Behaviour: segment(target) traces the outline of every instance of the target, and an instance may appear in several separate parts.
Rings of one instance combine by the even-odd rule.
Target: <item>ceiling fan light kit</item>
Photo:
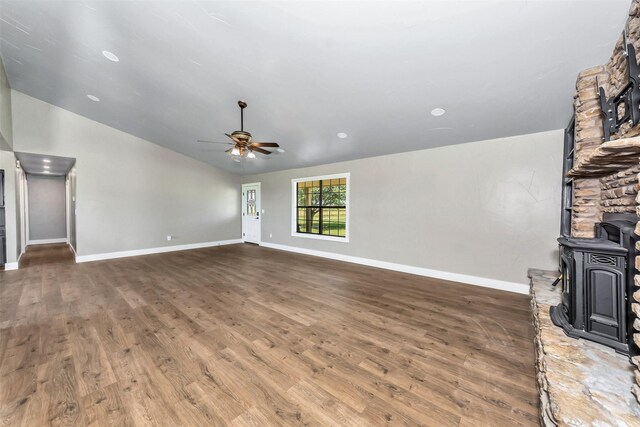
[[[263,142],[253,141],[251,133],[244,131],[244,123],[243,110],[247,107],[247,103],[241,100],[237,102],[241,112],[241,130],[234,131],[230,134],[225,133],[233,142],[226,143],[202,140],[198,140],[198,142],[211,143],[219,143],[233,145],[230,149],[226,150],[234,159],[239,158],[256,158],[256,152],[267,155],[272,153],[262,147],[268,147],[279,148],[278,144],[274,142]]]

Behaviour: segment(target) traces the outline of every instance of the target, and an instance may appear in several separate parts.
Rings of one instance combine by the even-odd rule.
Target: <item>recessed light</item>
[[[46,169],[50,169],[50,166],[46,165],[44,165],[43,168]]]
[[[45,163],[49,163],[52,161],[49,159],[43,159],[43,162]]]
[[[435,107],[432,111],[431,109],[431,115],[437,117],[444,115],[446,111],[442,108],[438,108],[440,107],[436,108]]]
[[[100,99],[97,97],[93,95],[89,94],[86,96],[91,100],[95,102],[100,102]]]
[[[344,139],[347,138],[348,135],[347,134],[343,132],[338,132],[340,133],[337,133],[338,138]]]
[[[102,52],[103,56],[104,56],[111,61],[115,62],[119,62],[119,58],[113,53],[109,51],[103,50]]]
[[[285,151],[284,149],[280,148],[279,149],[278,147],[277,152],[282,153],[286,152]]]

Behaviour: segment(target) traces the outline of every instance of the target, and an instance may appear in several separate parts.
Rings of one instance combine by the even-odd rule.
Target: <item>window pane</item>
[[[319,206],[320,202],[320,188],[319,186],[315,186],[310,188],[310,193],[307,198],[307,205],[315,206]]]
[[[326,235],[330,234],[330,223],[328,222],[323,222],[322,227],[322,234]]]
[[[342,193],[338,192],[330,192],[325,195],[323,193],[323,205],[326,206],[339,206],[344,205],[344,197]]]
[[[344,192],[336,192],[334,197],[334,206],[345,206],[346,204],[346,193]]]
[[[345,206],[347,203],[346,193],[340,192],[333,192],[328,194],[329,196],[325,198],[323,194],[322,204],[325,206]]]
[[[304,205],[305,201],[305,184],[304,182],[301,182],[297,183],[297,204],[300,205]]]

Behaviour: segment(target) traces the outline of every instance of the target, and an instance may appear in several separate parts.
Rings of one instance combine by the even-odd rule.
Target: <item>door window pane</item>
[[[256,214],[256,191],[255,189],[253,190],[247,190],[246,201],[246,211],[248,216],[255,216]]]

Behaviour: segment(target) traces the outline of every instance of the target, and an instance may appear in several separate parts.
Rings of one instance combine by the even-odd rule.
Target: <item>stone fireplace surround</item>
[[[630,392],[634,379],[634,368],[629,362],[627,356],[616,353],[613,349],[587,340],[568,338],[561,329],[553,324],[549,315],[549,309],[560,302],[561,294],[558,288],[551,285],[559,273],[530,269],[533,320],[536,333],[535,341],[536,359],[536,377],[540,399],[540,420],[542,426],[616,426],[634,427],[640,425],[640,408],[634,395]]]
[[[538,358],[538,386],[541,398],[541,421],[543,425],[640,425],[640,356],[633,357],[634,369],[625,357],[613,354],[613,350],[563,336],[561,329],[551,324],[547,308],[559,295],[559,290],[550,287],[549,275],[539,271],[532,271],[532,304],[536,334],[536,350]],[[621,35],[607,64],[586,69],[578,75],[574,100],[575,116],[575,150],[573,167],[565,178],[573,178],[573,200],[571,212],[571,237],[595,238],[595,224],[601,221],[604,213],[632,213],[638,216],[635,234],[640,234],[640,126],[623,125],[618,133],[612,135],[610,141],[604,142],[601,110],[595,81],[605,89],[608,98],[618,93],[627,83],[627,60]],[[640,60],[640,0],[633,0],[625,28],[628,42],[633,44]],[[640,346],[640,273],[635,275],[632,309],[636,317],[634,324],[634,342]],[[614,394],[611,390],[614,385],[633,399],[618,398],[615,404],[604,396]],[[593,381],[606,382],[608,387],[597,387]],[[640,270],[640,255],[636,257],[636,269]],[[640,242],[636,248],[640,253]]]

